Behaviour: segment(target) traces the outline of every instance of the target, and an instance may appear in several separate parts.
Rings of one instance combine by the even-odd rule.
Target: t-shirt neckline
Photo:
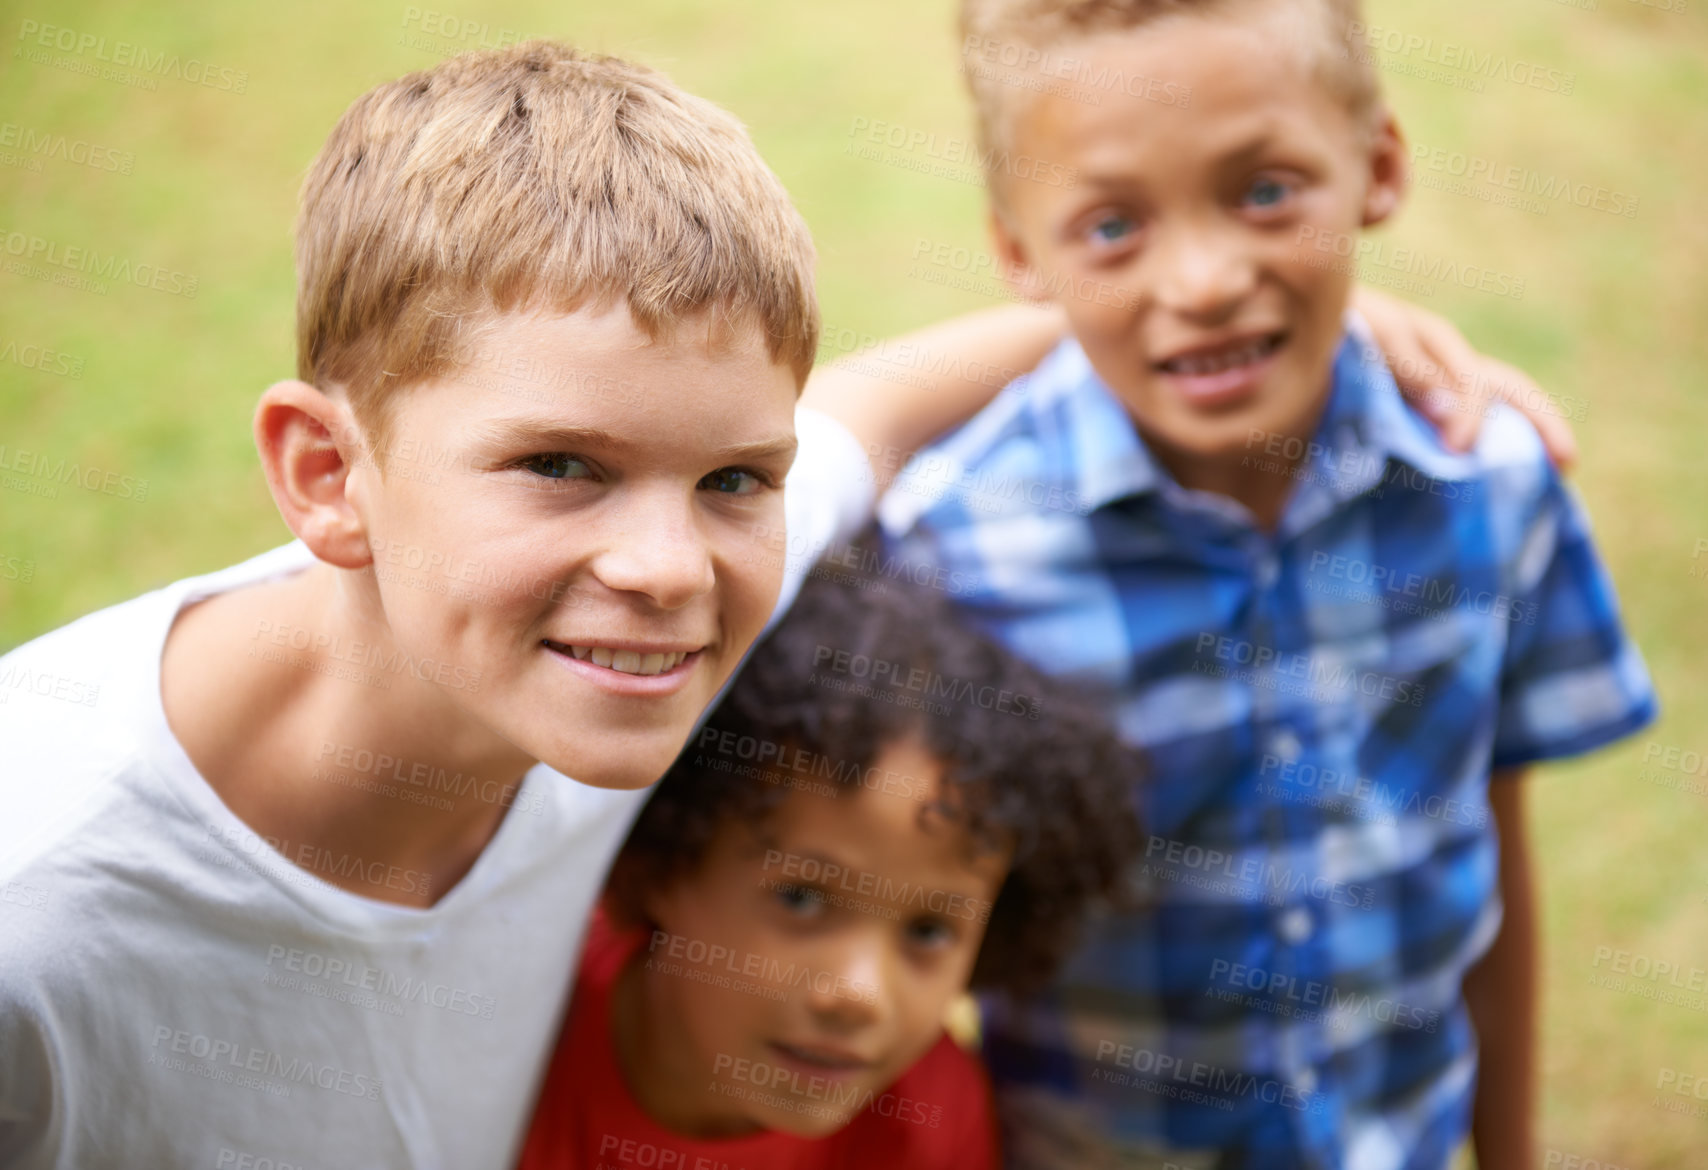
[[[227,832],[244,834],[256,841],[253,853],[232,846],[226,835],[209,843],[230,852],[234,860],[318,917],[348,929],[409,933],[436,926],[459,913],[465,904],[479,901],[501,878],[503,864],[525,827],[516,809],[531,807],[538,768],[527,771],[512,807],[464,877],[430,907],[411,907],[372,898],[332,885],[277,851],[266,839],[229,808],[198,769],[166,720],[162,689],[162,667],[165,642],[180,613],[189,605],[241,587],[292,576],[316,563],[313,554],[298,540],[217,572],[179,581],[159,591],[159,609],[146,648],[142,714],[145,757],[168,791],[194,820]]]

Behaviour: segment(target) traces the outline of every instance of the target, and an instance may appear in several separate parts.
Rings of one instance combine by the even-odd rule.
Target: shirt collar
[[[1319,439],[1349,433],[1367,452],[1398,460],[1431,479],[1461,481],[1475,475],[1476,463],[1470,455],[1451,452],[1442,443],[1436,427],[1405,403],[1384,357],[1361,318],[1348,313],[1348,329],[1337,352],[1334,367],[1334,392],[1319,429]]]
[[[1070,341],[1063,362],[1073,365],[1078,388],[1069,397],[1070,408],[1064,417],[1062,468],[1073,479],[1083,509],[1090,512],[1121,499],[1158,490],[1166,474],[1140,436],[1123,404],[1097,375],[1077,343]]]
[[[1406,405],[1380,351],[1362,320],[1348,313],[1348,328],[1334,359],[1330,399],[1313,440],[1339,467],[1364,466],[1381,470],[1391,458],[1434,480],[1460,481],[1474,474],[1474,460],[1444,448],[1433,426]],[[1077,343],[1069,342],[1057,356],[1074,385],[1061,439],[1067,452],[1061,464],[1076,488],[1084,510],[1092,511],[1122,499],[1160,490],[1169,477],[1143,441],[1118,398],[1097,375]],[[1320,476],[1302,475],[1300,484],[1327,483],[1331,494],[1354,496],[1369,486],[1334,471]]]

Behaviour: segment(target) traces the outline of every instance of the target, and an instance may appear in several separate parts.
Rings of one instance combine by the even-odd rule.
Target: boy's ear
[[[358,569],[373,562],[363,520],[348,495],[348,476],[364,452],[360,431],[347,404],[306,383],[295,380],[278,382],[263,392],[252,422],[254,437],[272,496],[287,525],[311,550],[317,558],[341,568]]]
[[[1031,261],[1023,243],[1006,214],[992,205],[987,211],[989,231],[995,255],[1001,266],[1001,275],[1006,283],[1028,301],[1041,302],[1049,300],[1045,287]]]
[[[1388,219],[1399,207],[1409,184],[1409,165],[1406,155],[1404,136],[1392,113],[1384,109],[1379,116],[1369,149],[1369,182],[1364,201],[1362,223],[1364,227],[1372,227]]]

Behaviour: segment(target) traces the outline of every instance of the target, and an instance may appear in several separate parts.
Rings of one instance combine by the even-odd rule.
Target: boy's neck
[[[1262,454],[1260,458],[1245,449],[1213,457],[1175,447],[1150,431],[1135,417],[1134,424],[1154,459],[1184,488],[1225,497],[1240,503],[1251,513],[1256,528],[1272,535],[1278,528],[1296,484],[1295,470],[1306,461],[1306,453],[1326,411],[1332,387],[1326,383],[1323,390],[1295,420],[1268,433],[1280,442],[1265,445],[1271,449],[1294,452],[1293,456]]]
[[[168,724],[203,777],[232,812],[294,864],[328,883],[379,901],[422,907],[434,905],[467,873],[497,831],[533,760],[469,722],[435,685],[408,674],[358,670],[311,645],[322,634],[322,646],[373,645],[387,662],[398,660],[383,623],[363,619],[338,581],[339,570],[318,564],[283,581],[241,588],[185,609],[169,633],[162,661],[162,700]],[[308,649],[275,646],[261,631],[310,631]]]
[[[1146,441],[1154,457],[1183,488],[1225,497],[1240,503],[1251,513],[1255,525],[1261,532],[1272,533],[1276,531],[1291,495],[1293,480],[1283,472],[1278,472],[1272,461],[1265,459],[1268,472],[1240,466],[1243,456],[1234,460],[1207,458],[1169,448],[1147,436]],[[1290,471],[1297,461],[1278,460]]]

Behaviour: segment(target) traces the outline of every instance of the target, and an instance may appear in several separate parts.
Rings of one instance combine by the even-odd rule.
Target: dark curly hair
[[[943,764],[939,800],[921,810],[959,822],[979,843],[1014,843],[1014,858],[991,912],[970,986],[1022,993],[1035,990],[1056,973],[1091,905],[1114,894],[1140,838],[1133,791],[1142,771],[1139,755],[1119,741],[1098,704],[1085,694],[1045,675],[957,617],[942,596],[889,576],[818,567],[783,622],[758,645],[714,713],[658,784],[616,860],[606,895],[608,908],[621,921],[644,924],[646,895],[693,874],[726,824],[758,826],[792,787],[802,788],[799,760],[816,779],[849,790],[873,784],[872,763],[887,745],[916,738]],[[768,774],[736,762],[793,760]],[[861,564],[883,561],[866,553]]]

